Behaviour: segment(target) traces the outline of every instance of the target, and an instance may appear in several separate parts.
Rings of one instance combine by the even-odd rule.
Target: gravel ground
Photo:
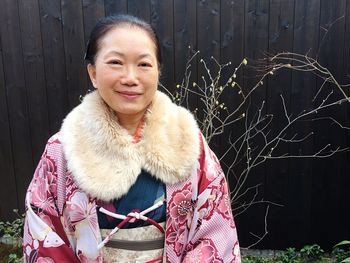
[[[249,249],[241,249],[241,253],[243,256],[247,256],[264,257],[276,257],[281,255],[283,251],[277,250],[267,250]]]

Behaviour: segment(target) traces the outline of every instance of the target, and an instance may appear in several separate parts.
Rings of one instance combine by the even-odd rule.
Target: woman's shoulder
[[[64,157],[62,144],[60,132],[57,132],[48,139],[46,144],[44,152],[43,157],[48,158],[56,162],[64,160]]]
[[[51,136],[47,141],[47,145],[57,144],[61,144],[60,133],[61,132],[57,132]]]
[[[221,182],[225,177],[218,158],[215,153],[211,149],[202,133],[199,134],[200,142],[200,149],[199,165],[200,169],[199,178],[199,192],[201,192],[210,185],[214,183]]]

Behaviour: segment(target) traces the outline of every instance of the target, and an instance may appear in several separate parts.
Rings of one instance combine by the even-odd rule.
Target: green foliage
[[[9,263],[20,263],[22,262],[21,258],[20,258],[16,255],[18,254],[12,253],[9,255],[8,262]]]
[[[310,259],[316,259],[320,258],[324,251],[318,244],[314,244],[312,245],[306,245],[300,250],[301,256]]]
[[[17,209],[13,209],[14,213],[16,213],[18,217],[14,220],[10,222],[10,221],[3,222],[2,220],[0,223],[0,263],[18,263],[22,262],[22,235],[22,231],[24,223],[24,214],[19,214]]]
[[[349,250],[345,250],[345,249],[339,247],[335,247],[332,252],[332,256],[336,259],[337,262],[341,262],[346,259],[350,260],[350,248]]]
[[[242,263],[268,263],[277,262],[273,259],[275,258],[264,257],[260,257],[256,256],[258,257],[248,256],[250,257],[243,257],[242,259]]]
[[[333,247],[336,247],[348,245],[350,245],[350,241],[346,240],[344,240],[340,242]]]
[[[255,258],[249,257],[242,257],[242,263],[256,263],[256,262]]]
[[[20,215],[18,212],[18,208],[13,210],[18,216],[18,218],[17,218],[11,222],[7,221],[5,222],[1,221],[0,224],[0,237],[2,237],[2,241],[7,240],[7,241],[16,245],[20,245],[18,241],[19,240],[21,239],[23,226],[24,222],[24,214]]]
[[[294,263],[298,262],[297,260],[298,256],[298,252],[297,252],[296,248],[291,247],[289,248],[288,248],[278,257],[278,261],[282,263]]]
[[[341,251],[335,249],[331,256],[324,252],[322,248],[316,244],[311,245],[305,245],[302,249],[298,250],[292,247],[288,248],[284,251],[276,254],[278,255],[273,257],[265,256],[242,256],[242,263],[312,263],[341,263],[339,262],[345,263],[350,261],[344,261],[344,254],[339,254]],[[338,254],[333,254],[337,252]]]
[[[23,254],[22,247],[15,247],[11,245],[4,244],[0,242],[0,263],[10,263],[8,262],[17,263],[22,262],[21,259],[21,258]]]
[[[332,255],[336,258],[337,262],[341,262],[346,263],[350,262],[350,241],[346,240],[343,240],[334,246],[334,248],[332,252]],[[347,249],[344,248],[347,247]]]

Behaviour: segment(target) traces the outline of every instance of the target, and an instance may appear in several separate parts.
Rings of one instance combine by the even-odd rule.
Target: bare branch
[[[260,235],[252,234],[257,240],[251,247],[259,243],[268,234],[267,227],[267,218],[270,205],[279,206],[279,204],[259,198],[258,184],[252,187],[247,184],[249,178],[254,170],[269,160],[305,158],[327,158],[336,154],[350,151],[350,147],[329,144],[321,145],[319,149],[309,153],[300,153],[296,154],[282,150],[285,145],[301,145],[314,137],[317,131],[313,130],[302,133],[294,130],[296,124],[302,122],[314,122],[327,120],[332,122],[338,128],[345,131],[350,130],[350,128],[338,121],[328,114],[327,110],[347,104],[350,100],[345,91],[350,84],[340,84],[328,69],[324,67],[315,59],[306,54],[305,55],[289,52],[283,52],[268,56],[265,60],[257,61],[257,67],[251,66],[259,74],[255,83],[250,87],[242,87],[237,77],[238,71],[247,65],[246,58],[234,69],[227,79],[223,79],[222,70],[229,67],[232,63],[220,64],[215,58],[211,58],[217,71],[210,71],[208,66],[204,60],[200,60],[206,72],[199,83],[190,83],[191,69],[190,63],[187,65],[184,79],[181,85],[177,85],[174,101],[180,104],[187,103],[189,94],[196,96],[203,105],[199,105],[200,112],[196,109],[194,113],[203,134],[209,144],[213,138],[223,135],[226,130],[231,131],[227,139],[227,147],[219,158],[221,162],[225,162],[228,178],[233,178],[236,183],[231,191],[231,202],[234,208],[235,216],[239,216],[255,204],[268,204],[265,216],[265,232]],[[283,110],[279,112],[266,112],[265,102],[263,97],[259,105],[251,105],[251,98],[260,88],[265,88],[264,83],[267,78],[281,70],[288,70],[298,72],[302,74],[312,74],[322,81],[314,96],[304,108],[297,113],[288,108],[283,94],[279,94]],[[234,106],[225,104],[222,97],[224,91],[230,92],[237,102]],[[326,114],[325,118],[316,116],[321,113]],[[239,132],[231,132],[237,130],[237,126],[241,128]],[[279,126],[273,125],[279,119]]]

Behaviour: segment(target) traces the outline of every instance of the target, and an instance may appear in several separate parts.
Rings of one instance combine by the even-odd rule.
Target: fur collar
[[[193,116],[187,110],[172,103],[166,95],[157,91],[153,102],[145,117],[146,122],[142,134],[142,140],[137,143],[132,143],[132,138],[123,127],[119,125],[115,116],[112,111],[104,102],[96,90],[86,96],[81,104],[71,111],[65,119],[61,128],[61,139],[67,164],[77,185],[90,196],[105,201],[110,201],[124,195],[135,182],[142,168],[166,184],[173,184],[186,179],[194,169],[199,156],[200,149],[199,136],[199,130]]]

